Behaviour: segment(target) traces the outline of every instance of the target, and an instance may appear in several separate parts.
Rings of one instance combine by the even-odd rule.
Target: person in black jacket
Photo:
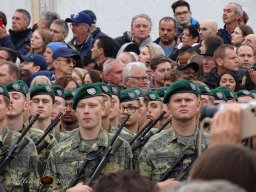
[[[3,24],[0,28],[0,47],[7,47],[12,49],[15,50],[18,55],[23,55],[27,54],[30,48],[30,41],[32,30],[31,28],[28,28],[31,18],[30,14],[27,10],[23,9],[17,9],[14,13],[12,17],[12,29],[9,30],[9,34],[8,36],[7,31],[4,25]]]

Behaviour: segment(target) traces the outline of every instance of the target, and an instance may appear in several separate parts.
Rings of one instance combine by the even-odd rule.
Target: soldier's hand
[[[93,192],[92,188],[88,187],[90,186],[85,185],[81,182],[79,183],[73,187],[66,190],[66,192]]]
[[[159,182],[157,183],[158,187],[160,190],[160,191],[171,187],[175,185],[180,184],[180,182],[173,179],[168,179],[162,182]]]
[[[240,107],[236,104],[228,104],[225,108],[217,112],[214,116],[212,120],[209,141],[209,147],[211,147],[218,144],[229,144],[240,143],[241,141],[241,126],[240,128],[241,112]]]

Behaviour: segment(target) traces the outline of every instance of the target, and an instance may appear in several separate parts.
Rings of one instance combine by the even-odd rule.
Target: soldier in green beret
[[[200,107],[200,99],[198,87],[194,82],[185,79],[174,82],[167,90],[163,102],[167,104],[172,116],[172,127],[169,129],[153,136],[146,144],[143,148],[139,157],[139,173],[148,177],[154,181],[160,181],[165,173],[177,162],[177,165],[168,177],[170,178],[174,178],[180,174],[180,170],[183,170],[193,162],[193,160],[197,155],[198,147],[197,143],[198,137],[197,118]],[[205,148],[207,144],[207,135],[204,135],[203,139],[203,143],[200,147]],[[179,158],[184,154],[187,154],[182,161],[178,162]]]
[[[139,118],[139,129],[143,128],[144,126],[147,122],[146,118],[147,104],[148,101],[147,100],[144,96],[144,92],[139,88],[138,87],[134,87],[129,89],[132,90],[138,95],[140,102],[140,104],[141,108],[140,106],[141,112]]]
[[[254,99],[254,98],[251,92],[247,90],[238,90],[240,91],[236,92],[238,103],[248,103],[253,101]]]
[[[227,103],[233,103],[237,102],[237,96],[235,92],[233,91],[228,87],[224,86],[221,86],[216,89],[222,90],[225,95],[227,99]]]
[[[40,177],[38,173],[38,158],[37,151],[33,142],[29,139],[30,141],[21,151],[20,153],[16,153],[8,166],[4,169],[0,169],[1,174],[0,179],[0,191],[30,191],[35,192],[39,190],[40,181]],[[10,106],[11,100],[10,102],[10,97],[6,89],[3,85],[0,85],[0,112],[1,110],[0,117],[0,146],[1,156],[0,161],[6,155],[5,152],[12,147],[15,141],[19,138],[20,134],[5,127],[7,116],[6,116]]]
[[[159,123],[161,127],[171,116],[170,113],[170,111],[167,106],[167,104],[163,103],[164,96],[167,90],[167,87],[162,87],[155,90],[155,91],[159,96],[161,100],[162,104],[162,111],[165,111],[165,113],[162,119],[160,119]],[[167,128],[165,129],[170,128],[170,124],[169,123],[166,127]]]
[[[111,91],[106,83],[100,82],[99,83],[95,83],[101,90],[104,96],[104,106],[105,104],[104,110],[105,108],[104,113],[102,117],[102,128],[106,130],[106,131],[110,133],[111,132],[110,115],[112,111],[112,95]]]
[[[201,105],[213,105],[214,101],[214,99],[213,95],[211,91],[207,86],[203,85],[198,85],[198,86],[200,93],[201,101]]]
[[[110,122],[112,127],[118,127],[119,123],[120,107],[120,96],[121,92],[119,88],[117,88],[119,87],[113,84],[108,84],[110,90],[112,94],[112,110],[110,116]]]
[[[141,114],[141,106],[139,98],[135,91],[131,89],[121,90],[121,96],[120,115],[121,121],[125,118],[127,114],[130,114],[130,117],[127,122],[125,126],[125,128],[129,130],[129,133],[133,134],[135,136],[139,130],[139,118]]]
[[[53,85],[52,88],[55,95],[54,104],[54,106],[51,115],[51,120],[53,121],[57,116],[61,111],[62,116],[65,110],[65,99],[64,88],[61,86],[57,85]],[[65,133],[61,132],[61,122],[59,122],[55,127],[52,133],[59,143],[61,137]]]
[[[64,92],[65,98],[65,108],[64,113],[61,118],[61,130],[62,132],[71,131],[77,128],[78,128],[78,120],[75,113],[74,109],[72,108],[73,100],[76,90],[70,91],[72,90],[67,90]]]
[[[113,137],[113,134],[109,134],[102,128],[101,123],[102,116],[104,113],[104,97],[100,88],[94,84],[85,84],[77,90],[73,99],[72,109],[74,109],[79,122],[79,128],[74,132],[75,134],[61,143],[53,149],[49,156],[45,176],[51,176],[53,179],[53,183],[48,186],[49,191],[66,191],[70,181],[76,174],[78,169],[86,158],[91,158],[99,155],[107,146]],[[118,137],[123,142],[121,146],[113,156],[109,160],[104,168],[103,172],[114,172],[125,169],[131,169],[132,152],[128,142]],[[80,179],[80,182],[86,182],[94,170],[98,159],[90,161],[86,169],[84,177]],[[82,185],[81,183],[69,189],[71,191],[81,187],[84,189],[89,186]]]
[[[211,89],[212,95],[213,93],[214,101],[214,105],[217,105],[222,103],[226,103],[227,99],[223,91],[217,88],[213,89]]]
[[[147,121],[154,120],[161,114],[162,110],[162,104],[161,100],[159,96],[156,92],[152,91],[147,91],[146,93],[145,91],[145,96],[148,101],[146,117],[147,119]],[[160,126],[160,121],[158,121],[154,128],[159,128]]]
[[[38,119],[34,125],[34,128],[41,129],[39,130],[45,131],[48,126],[50,125],[51,121],[51,114],[53,109],[53,105],[55,100],[55,95],[53,90],[51,87],[51,86],[43,84],[39,84],[31,88],[30,93],[31,107],[30,112],[33,117],[36,113],[39,113],[40,115]]]

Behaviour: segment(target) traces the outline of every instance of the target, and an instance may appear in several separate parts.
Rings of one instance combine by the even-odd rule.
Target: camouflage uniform
[[[105,130],[101,129],[98,137],[96,141],[91,145],[82,140],[78,129],[74,132],[74,135],[62,142],[51,151],[49,157],[44,175],[53,177],[53,183],[49,186],[48,191],[64,191],[68,186],[70,181],[76,174],[78,169],[84,161],[86,157],[91,158],[99,155],[108,144],[113,137],[113,134],[108,134]],[[113,157],[112,156],[104,169],[104,172],[114,172],[125,169],[131,169],[132,165],[132,154],[131,149],[129,145],[126,141],[122,139],[123,143]],[[85,169],[85,179],[80,179],[83,181],[87,181],[93,171],[98,160],[99,159],[90,161],[88,165]],[[90,156],[87,154],[90,153]]]
[[[42,176],[44,172],[47,160],[50,152],[53,147],[58,144],[56,139],[50,134],[46,136],[44,140],[45,141],[48,143],[48,146],[41,151],[38,155],[39,160],[38,163],[38,171],[40,176]],[[26,135],[26,136],[32,139],[34,143],[44,134],[44,132],[38,129],[32,128],[31,127]]]
[[[163,131],[158,134],[154,135],[143,148],[139,157],[139,170],[140,174],[148,177],[154,181],[159,181],[162,177],[170,168],[180,156],[185,153],[189,156],[183,159],[177,168],[172,173],[169,178],[174,178],[186,168],[192,161],[196,157],[197,153],[197,131],[193,136],[189,137],[185,137],[177,135],[173,129],[169,129]],[[208,135],[204,134],[203,142],[202,147],[205,148],[208,142]]]
[[[4,171],[4,174],[0,176],[2,180],[0,182],[3,186],[6,191],[19,192],[24,191],[24,186],[22,185],[28,183],[29,191],[31,192],[40,190],[39,189],[40,182],[39,184],[39,182],[40,178],[37,169],[38,171],[38,164],[37,166],[38,158],[36,148],[32,142],[30,142],[19,154],[15,154],[14,157]],[[14,132],[6,128],[4,128],[0,136],[0,153],[3,154],[6,150],[9,147],[13,145],[14,141],[16,141],[20,134],[16,132]]]
[[[135,135],[136,134],[134,134],[124,127],[123,128],[120,133],[119,136],[129,142],[132,140]],[[114,127],[110,129],[112,134],[115,134],[118,129],[119,128],[114,128]]]

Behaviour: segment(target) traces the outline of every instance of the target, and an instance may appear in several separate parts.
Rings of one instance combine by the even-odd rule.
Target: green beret
[[[223,100],[227,101],[227,99],[225,95],[222,90],[220,90],[216,88],[217,89],[212,89],[211,91],[213,96],[215,100]]]
[[[161,87],[155,90],[155,91],[159,96],[160,97],[164,97],[165,94],[167,90],[167,87]]]
[[[0,95],[6,96],[6,97],[10,98],[9,94],[7,90],[4,85],[1,85],[0,83]]]
[[[57,85],[53,85],[52,88],[54,92],[55,96],[59,96],[60,97],[65,98],[64,89],[62,86]]]
[[[149,101],[161,101],[161,100],[158,94],[154,91],[147,91],[146,93],[145,91],[145,96],[148,100]]]
[[[229,100],[236,100],[237,98],[237,96],[235,92],[230,89],[231,88],[224,86],[220,86],[222,87],[218,87],[217,89],[222,90],[225,95],[228,101]]]
[[[74,96],[76,92],[76,90],[65,90],[64,93],[64,99],[67,100],[73,100]]]
[[[209,87],[202,85],[198,85],[199,91],[200,91],[200,95],[208,95],[212,96],[213,95],[210,89],[209,88]]]
[[[51,86],[44,84],[40,84],[36,85],[30,89],[30,98],[31,100],[34,96],[39,95],[50,95],[52,98],[54,102],[55,98],[55,95],[53,89],[52,90]]]
[[[8,92],[14,91],[23,93],[25,96],[29,91],[29,89],[27,85],[24,81],[20,80],[17,80],[13,81],[9,83],[8,82],[5,86]]]
[[[101,88],[102,93],[106,94],[111,96],[112,94],[107,84],[102,82],[97,82],[99,83],[93,83],[98,86],[99,86],[100,90]]]
[[[144,92],[139,88],[135,87],[129,89],[132,90],[139,96],[137,97],[143,97],[144,96]]]
[[[189,80],[183,79],[179,80],[178,80],[171,84],[167,89],[166,93],[164,97],[163,103],[168,103],[170,96],[177,93],[192,93],[196,95],[197,96],[199,96],[199,90],[197,85],[193,82]]]
[[[247,96],[251,96],[249,97],[254,98],[253,94],[249,91],[247,90],[238,90],[240,91],[236,92],[237,97]]]
[[[104,96],[101,90],[98,85],[97,85],[94,83],[88,83],[90,84],[86,84],[82,86],[75,91],[75,94],[73,99],[72,108],[75,109],[76,109],[77,103],[78,105],[79,100],[83,99],[88,98],[99,96]]]
[[[121,104],[122,102],[126,102],[135,100],[139,100],[139,98],[135,91],[132,89],[125,89],[127,90],[122,90],[121,92],[121,96],[120,100]]]
[[[112,95],[115,95],[119,97],[120,98],[121,91],[120,91],[119,87],[113,84],[108,84],[108,86],[110,90]]]

